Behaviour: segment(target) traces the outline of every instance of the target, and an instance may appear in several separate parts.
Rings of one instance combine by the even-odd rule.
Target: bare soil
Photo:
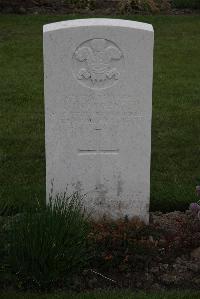
[[[200,221],[189,210],[184,213],[176,211],[171,213],[163,214],[160,212],[151,213],[150,222],[149,226],[140,226],[135,223],[138,234],[131,234],[131,226],[124,228],[121,222],[117,228],[113,228],[113,224],[110,224],[111,229],[109,233],[108,224],[103,223],[94,225],[94,234],[97,247],[100,248],[100,255],[96,251],[93,259],[91,259],[91,269],[85,269],[75,284],[75,289],[86,290],[117,288],[127,288],[137,290],[149,290],[184,289],[191,289],[200,290]],[[126,242],[122,246],[122,235]]]

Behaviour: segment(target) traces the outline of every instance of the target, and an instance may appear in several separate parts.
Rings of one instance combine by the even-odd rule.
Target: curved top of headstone
[[[107,26],[131,28],[135,29],[148,31],[153,32],[153,28],[151,24],[140,22],[125,20],[119,19],[99,18],[90,18],[88,19],[80,19],[51,23],[43,26],[43,33],[47,32],[52,31],[69,28],[85,27],[96,26]]]

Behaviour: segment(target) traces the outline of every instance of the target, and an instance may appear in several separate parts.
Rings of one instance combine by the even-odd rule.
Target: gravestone
[[[153,27],[148,24],[130,21],[113,19],[84,19],[48,24],[44,26],[44,61],[45,95],[45,123],[46,157],[46,186],[47,202],[53,185],[53,194],[67,192],[71,194],[77,191],[84,195],[84,205],[96,219],[105,216],[116,219],[126,216],[130,217],[137,216],[147,223],[149,214],[150,180],[151,130],[152,95],[153,45]]]

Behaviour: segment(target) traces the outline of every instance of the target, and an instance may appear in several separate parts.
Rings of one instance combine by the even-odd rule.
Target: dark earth
[[[168,213],[156,212],[150,213],[150,224],[146,225],[137,219],[129,220],[125,219],[114,221],[103,220],[99,222],[91,223],[90,232],[87,240],[88,252],[87,262],[80,273],[76,274],[66,289],[66,282],[58,280],[52,287],[54,289],[78,291],[105,289],[124,289],[156,291],[171,289],[187,289],[200,290],[200,219],[189,210],[185,212],[176,211]],[[14,216],[0,217],[0,223],[3,230],[9,229],[9,222],[12,217],[19,217],[20,214]],[[8,284],[0,286],[6,289],[16,289],[16,285]],[[30,289],[30,284],[22,287],[23,290]]]
[[[200,289],[200,220],[189,211],[183,212],[177,211],[165,214],[158,212],[151,213],[149,226],[140,226],[140,223],[132,223],[128,229],[124,227],[122,223],[115,229],[111,228],[110,235],[105,231],[110,230],[105,223],[93,225],[97,233],[95,237],[97,243],[97,247],[101,248],[100,256],[97,252],[94,259],[91,262],[91,269],[85,269],[82,274],[80,279],[76,281],[76,289],[85,289],[89,290],[107,288],[126,288],[142,290],[149,290],[182,289]],[[122,234],[129,244],[121,247]],[[106,238],[112,239],[113,242],[106,243]],[[134,234],[131,236],[131,229],[135,226]],[[98,256],[103,257],[101,261]],[[135,229],[138,233],[135,234]],[[134,243],[134,246],[129,246]]]

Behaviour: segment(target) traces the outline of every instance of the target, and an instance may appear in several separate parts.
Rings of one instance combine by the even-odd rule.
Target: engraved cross
[[[89,149],[79,149],[78,152],[79,155],[115,155],[119,153],[119,149],[102,149],[101,146],[101,130],[103,129],[97,128],[94,130],[98,132],[97,137],[98,135],[97,142],[97,148]]]
[[[92,155],[96,156],[95,162],[96,162],[95,172],[96,182],[96,191],[100,192],[100,195],[102,191],[103,193],[104,187],[102,183],[102,156],[109,155],[114,156],[119,154],[119,149],[103,149],[101,145],[102,141],[102,137],[101,135],[102,129],[100,128],[95,128],[96,133],[96,145],[94,148],[90,149],[79,149],[78,151],[78,155],[81,156],[90,156]]]

